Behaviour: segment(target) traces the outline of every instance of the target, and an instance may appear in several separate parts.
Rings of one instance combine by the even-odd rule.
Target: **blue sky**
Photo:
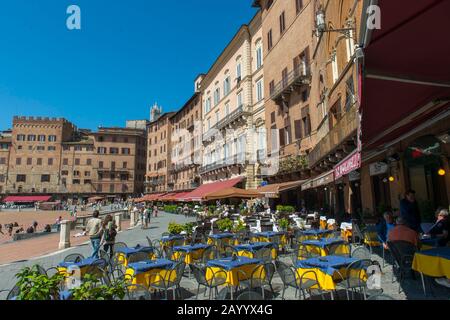
[[[193,82],[197,74],[207,71],[211,65],[242,24],[248,23],[256,11],[251,5],[252,0],[126,0],[38,0],[1,0],[0,5],[0,130],[10,128],[13,115],[25,115],[65,117],[79,127],[95,129],[99,126],[123,126],[126,119],[144,119],[149,117],[149,107],[156,101],[167,111],[177,110],[193,93]],[[69,31],[66,27],[66,8],[74,3],[81,8],[82,30]]]

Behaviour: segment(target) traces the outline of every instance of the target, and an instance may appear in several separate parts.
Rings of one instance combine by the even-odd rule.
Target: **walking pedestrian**
[[[93,214],[93,218],[88,221],[86,228],[86,229],[87,234],[90,238],[91,243],[93,251],[91,258],[99,258],[98,252],[99,252],[100,245],[103,232],[102,225],[102,221],[99,217],[99,212],[97,209]]]
[[[144,212],[145,217],[146,221],[146,226],[144,227],[148,228],[149,225],[151,220],[152,212],[150,208],[150,207],[147,206]]]
[[[104,220],[102,225],[103,231],[102,239],[101,243],[103,246],[105,252],[109,253],[110,258],[113,258],[114,253],[113,250],[117,233],[117,226],[116,226],[113,218],[111,215],[107,215]]]
[[[153,210],[154,217],[158,217],[158,209],[157,205],[154,205]]]

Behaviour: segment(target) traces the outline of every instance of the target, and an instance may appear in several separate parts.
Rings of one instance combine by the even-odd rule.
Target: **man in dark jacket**
[[[405,197],[400,203],[400,215],[403,219],[408,227],[420,233],[422,232],[421,227],[421,216],[419,210],[418,205],[415,199],[415,191],[409,190],[405,193]]]

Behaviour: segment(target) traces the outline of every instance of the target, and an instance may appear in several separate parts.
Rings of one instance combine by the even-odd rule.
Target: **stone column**
[[[135,226],[135,213],[132,209],[130,212],[130,228],[136,227]]]
[[[60,229],[60,236],[59,249],[63,249],[70,248],[70,233],[71,225],[72,221],[66,220],[65,220],[61,222]]]
[[[122,215],[122,213],[117,213],[115,216],[115,223],[117,227],[117,232],[121,231]]]

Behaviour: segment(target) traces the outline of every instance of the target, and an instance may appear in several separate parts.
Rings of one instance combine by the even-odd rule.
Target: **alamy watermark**
[[[67,8],[66,13],[70,16],[68,16],[66,21],[66,25],[69,30],[81,30],[81,10],[79,6],[77,5],[71,5]]]

